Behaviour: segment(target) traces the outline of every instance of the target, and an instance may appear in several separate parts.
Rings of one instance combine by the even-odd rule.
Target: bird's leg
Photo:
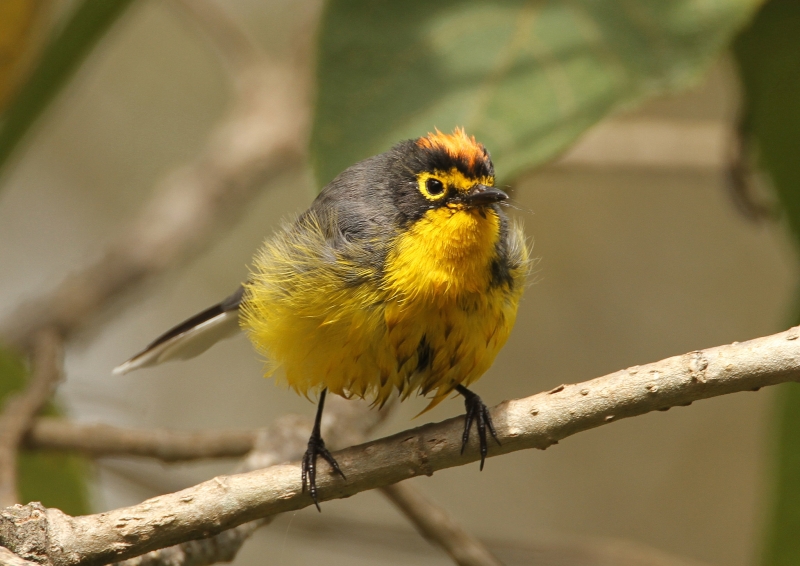
[[[307,449],[302,460],[301,467],[302,491],[305,492],[307,487],[317,509],[321,511],[317,498],[316,476],[317,466],[316,468],[317,457],[321,456],[328,462],[332,469],[344,479],[346,479],[338,464],[327,449],[321,435],[321,421],[327,389],[323,389],[320,395],[313,430],[308,442]]]
[[[471,426],[474,420],[477,428],[480,444],[480,454],[481,458],[480,469],[483,469],[485,460],[488,450],[486,432],[487,428],[498,445],[501,444],[496,434],[489,410],[478,395],[461,385],[456,385],[455,390],[464,397],[466,411],[464,433],[463,431],[461,453],[463,453],[468,443]]]

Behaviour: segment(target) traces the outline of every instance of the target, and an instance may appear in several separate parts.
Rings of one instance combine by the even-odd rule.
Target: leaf
[[[608,113],[649,96],[685,87],[698,78],[756,9],[760,0],[559,0],[485,2],[474,0],[411,1],[331,0],[324,15],[319,39],[317,106],[311,145],[317,177],[322,185],[354,162],[387,149],[399,140],[421,136],[437,127],[446,132],[459,124],[490,148],[497,171],[506,178],[552,158]]]
[[[749,27],[734,42],[734,51],[739,68],[743,87],[743,128],[750,139],[756,142],[759,164],[768,175],[777,193],[784,217],[797,246],[800,250],[800,121],[800,34],[800,4],[795,0],[770,0],[762,9]],[[775,421],[774,472],[771,507],[768,514],[763,563],[770,566],[793,566],[800,563],[800,482],[800,388],[795,384],[786,384],[779,389]],[[800,323],[797,307],[791,315],[796,324]]]
[[[16,93],[13,99],[0,117],[0,171],[4,167],[12,153],[24,136],[44,110],[66,83],[95,44],[130,4],[133,0],[84,0],[73,10],[69,19],[47,45],[40,58],[27,80]]]
[[[88,463],[84,458],[74,455],[22,451],[18,460],[18,489],[22,502],[40,501],[47,507],[55,507],[71,515],[88,514],[90,510],[86,485],[89,469]],[[27,379],[28,371],[21,359],[7,350],[0,348],[0,407],[4,404],[9,395],[23,388]],[[50,415],[58,415],[59,411],[51,404],[43,413]]]
[[[27,62],[36,47],[37,23],[41,23],[43,12],[44,2],[37,0],[6,0],[0,3],[0,109],[2,109],[17,86],[23,74]]]
[[[792,0],[775,0],[767,3],[749,28],[743,32],[733,46],[744,89],[743,121],[747,134],[757,142],[759,164],[768,174],[783,206],[785,218],[799,247],[800,243],[800,136],[800,109],[797,104],[800,99],[800,37],[797,33],[800,25],[800,3]]]

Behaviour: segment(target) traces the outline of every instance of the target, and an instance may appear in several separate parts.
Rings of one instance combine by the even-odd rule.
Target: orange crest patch
[[[456,127],[452,134],[446,134],[436,129],[434,133],[429,133],[427,136],[419,138],[416,143],[420,147],[431,149],[439,149],[445,151],[450,157],[464,161],[472,167],[478,162],[483,161],[487,158],[486,151],[483,145],[476,141],[475,136],[468,136],[462,127]]]

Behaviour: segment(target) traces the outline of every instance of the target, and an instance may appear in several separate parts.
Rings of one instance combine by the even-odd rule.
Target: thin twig
[[[709,566],[699,561],[675,555],[631,540],[582,535],[549,534],[533,531],[522,541],[490,537],[486,539],[487,546],[512,564],[524,564],[557,566]],[[301,540],[314,540],[315,544],[327,548],[341,544],[362,549],[371,547],[384,555],[394,552],[407,556],[403,563],[411,564],[423,562],[423,554],[426,550],[417,540],[416,534],[400,525],[381,524],[341,515],[332,517],[323,513],[320,518],[301,513],[293,517],[288,535]]]
[[[501,566],[501,562],[492,554],[484,544],[468,533],[441,508],[417,489],[405,482],[382,487],[381,492],[408,517],[421,535],[444,549],[458,566]]]
[[[285,415],[267,429],[240,430],[182,431],[159,429],[131,429],[104,424],[79,424],[62,418],[44,417],[37,419],[25,439],[25,446],[30,449],[80,452],[93,457],[116,456],[139,456],[155,458],[167,462],[187,461],[210,458],[229,458],[257,454],[270,454],[269,458],[261,460],[258,466],[250,466],[243,469],[262,468],[297,457],[298,442],[302,441],[304,447],[311,430],[311,422],[309,416]],[[393,404],[387,402],[386,409],[379,411],[368,410],[361,401],[347,401],[334,396],[329,400],[323,421],[323,433],[332,448],[342,448],[363,442],[365,435],[379,425],[385,418]],[[266,431],[271,438],[259,441]],[[264,447],[258,448],[258,442],[266,443]]]
[[[63,351],[61,337],[52,329],[44,329],[36,336],[33,359],[33,371],[28,385],[24,391],[10,397],[0,417],[0,503],[4,508],[18,502],[17,489],[17,452],[24,436],[31,426],[36,415],[49,400],[63,375],[62,368]]]
[[[380,488],[381,491],[411,523],[420,534],[430,542],[442,548],[457,565],[464,566],[501,566],[500,562],[481,541],[471,535],[442,508],[413,486],[407,483],[399,483]],[[329,424],[329,428],[340,433],[345,430],[351,445],[363,443],[368,437],[359,428],[353,427],[351,423],[358,423],[358,419],[343,419],[343,422]]]
[[[244,544],[256,530],[270,521],[270,519],[263,519],[244,524],[211,537],[187,542],[150,552],[115,564],[115,566],[208,566],[222,562],[232,562]]]
[[[29,448],[80,452],[93,457],[128,455],[156,458],[166,462],[174,462],[213,458],[230,458],[241,457],[254,449],[257,431],[253,430],[230,431],[218,430],[189,432],[185,431],[130,429],[103,424],[80,424],[61,418],[43,417],[36,420],[25,438],[25,445]]]
[[[800,327],[785,332],[745,342],[697,351],[617,372],[576,385],[566,385],[527,398],[504,402],[492,409],[492,415],[501,445],[492,447],[490,457],[530,448],[544,449],[569,436],[616,421],[704,399],[800,379]],[[26,544],[43,550],[36,561],[54,566],[102,565],[154,549],[215,534],[253,520],[312,505],[309,495],[301,491],[299,463],[293,463],[233,476],[222,476],[187,489],[147,500],[141,504],[96,515],[71,517],[55,509],[45,509],[35,505],[7,507],[0,518],[0,544],[16,552],[21,528],[26,530]],[[348,480],[323,472],[318,477],[319,501],[352,496],[362,491],[386,486],[409,478],[477,461],[480,457],[473,441],[462,456],[460,448],[464,418],[460,417],[410,430],[393,436],[337,452],[335,456]]]

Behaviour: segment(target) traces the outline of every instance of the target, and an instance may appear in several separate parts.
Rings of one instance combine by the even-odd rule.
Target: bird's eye
[[[425,184],[427,191],[431,197],[435,197],[439,196],[444,192],[445,188],[441,181],[435,178],[428,178]]]
[[[430,173],[424,172],[418,176],[418,189],[423,196],[429,201],[443,201],[448,193],[447,187],[443,181]]]

